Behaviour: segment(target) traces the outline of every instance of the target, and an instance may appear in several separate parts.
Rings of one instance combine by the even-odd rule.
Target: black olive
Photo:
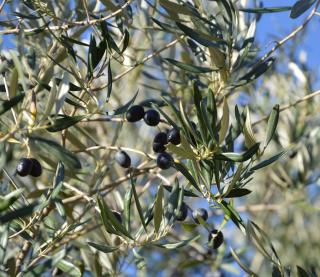
[[[115,159],[117,163],[121,166],[125,168],[129,168],[131,165],[131,159],[129,155],[124,151],[118,151],[115,156]]]

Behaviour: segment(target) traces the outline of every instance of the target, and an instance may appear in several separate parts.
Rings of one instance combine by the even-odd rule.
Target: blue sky
[[[261,50],[265,51],[272,48],[273,44],[270,44],[270,42],[284,38],[288,34],[302,23],[310,11],[311,9],[297,19],[291,19],[289,16],[291,12],[284,12],[271,14],[267,14],[263,15],[257,26],[257,36],[261,46]],[[317,69],[319,68],[320,52],[319,46],[320,40],[320,30],[319,25],[320,17],[316,15],[307,27],[306,32],[306,36],[302,42],[296,54],[297,56],[300,55],[302,49],[306,51],[308,57],[307,62],[312,68]],[[297,0],[269,0],[267,1],[263,1],[265,6],[269,7],[278,6],[292,6]]]

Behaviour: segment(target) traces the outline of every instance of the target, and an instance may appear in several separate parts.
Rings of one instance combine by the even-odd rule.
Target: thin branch
[[[312,10],[311,12],[302,24],[294,30],[288,35],[280,41],[277,41],[275,46],[258,61],[257,64],[261,63],[267,59],[268,57],[272,55],[272,53],[282,46],[288,41],[293,38],[299,33],[306,27],[313,17],[317,12],[317,10],[320,4],[320,0],[318,0],[315,6]]]
[[[2,11],[4,6],[5,5],[7,0],[3,0],[0,6],[0,15]]]
[[[53,31],[63,30],[67,30],[71,28],[83,26],[91,26],[104,21],[109,20],[109,19],[114,17],[121,13],[124,9],[128,7],[133,0],[129,0],[117,10],[114,12],[104,17],[98,19],[88,20],[88,19],[81,21],[68,22],[68,23],[62,25],[49,27],[44,28],[44,31],[48,30]],[[0,35],[17,34],[21,32],[25,33],[26,34],[34,32],[40,29],[38,28],[32,28],[28,29],[14,28],[15,29],[3,30],[5,31],[0,31]]]
[[[279,110],[281,112],[297,105],[305,101],[312,99],[312,98],[317,96],[320,95],[320,90],[319,90],[300,98],[294,102],[289,104],[282,105]],[[264,121],[268,120],[269,116],[264,116],[264,117],[258,120],[252,124],[253,126],[258,124]]]

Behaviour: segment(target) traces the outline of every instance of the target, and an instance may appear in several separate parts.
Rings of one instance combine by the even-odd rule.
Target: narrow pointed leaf
[[[57,267],[64,272],[69,276],[76,277],[81,277],[82,275],[80,269],[78,268],[72,263],[68,261],[64,260],[61,260],[57,263]]]
[[[280,110],[279,109],[279,105],[275,105],[273,108],[272,112],[271,112],[268,120],[267,129],[267,134],[264,145],[264,148],[269,144],[273,137],[278,123]]]
[[[157,195],[154,208],[154,223],[155,233],[158,233],[159,231],[162,220],[163,210],[163,203],[162,205],[163,199],[163,187],[161,184],[158,189]]]
[[[221,127],[219,133],[219,144],[221,144],[224,140],[229,128],[229,109],[228,104],[226,98],[224,98],[223,105],[223,115],[221,121]]]
[[[73,117],[64,115],[62,116],[64,117],[56,119],[53,124],[49,127],[46,129],[50,132],[57,132],[68,128],[74,125],[79,122],[83,119],[86,118],[86,115],[74,116]]]
[[[215,159],[220,160],[238,162],[242,162],[248,160],[254,156],[257,152],[259,148],[260,143],[257,143],[254,145],[244,153],[242,154],[230,152],[228,153],[222,153],[214,156]]]
[[[114,215],[107,205],[105,203],[102,198],[102,197],[99,196],[98,198],[98,202],[101,213],[102,218],[105,228],[106,226],[107,232],[110,227],[110,223],[111,224],[113,229],[119,234],[120,233],[127,237],[131,239],[133,239],[133,238],[130,234],[125,228],[118,220]]]
[[[252,8],[240,8],[239,11],[250,13],[275,13],[280,12],[289,11],[293,8],[290,6],[283,6],[281,7],[270,7]]]
[[[235,198],[244,196],[249,194],[253,191],[243,188],[235,188],[231,190],[230,191],[228,194],[224,195],[224,198]]]
[[[290,15],[290,17],[294,19],[300,16],[308,10],[316,1],[317,0],[298,0],[293,6]]]
[[[185,166],[181,163],[174,163],[174,167],[183,174],[194,188],[200,192],[201,191],[198,185],[193,177]]]
[[[192,242],[196,241],[197,240],[202,236],[198,235],[194,237],[186,240],[183,240],[179,242],[174,243],[160,244],[154,244],[157,246],[162,248],[171,249],[178,249],[187,245]]]
[[[55,162],[62,161],[63,161],[65,166],[69,168],[77,169],[81,169],[81,164],[76,155],[75,155],[71,152],[56,142],[39,137],[33,136],[35,137],[29,137],[29,141],[31,142],[31,146],[36,150],[43,155],[50,157],[52,157],[57,161]]]
[[[1,115],[16,105],[24,99],[25,94],[22,93],[9,100],[2,101],[0,104],[0,115]]]
[[[126,229],[130,232],[130,228],[131,210],[131,203],[133,192],[132,187],[130,187],[127,191],[125,195],[124,204],[124,211],[125,225]]]
[[[115,251],[119,248],[117,247],[109,246],[104,244],[104,245],[91,242],[88,242],[89,245],[98,250],[105,253],[110,253]]]
[[[143,213],[139,199],[139,198],[136,191],[135,187],[135,183],[136,184],[131,175],[130,176],[130,181],[133,193],[133,194],[135,201],[139,216],[140,216],[140,219],[146,233],[147,233],[147,230],[144,218]]]
[[[287,153],[287,150],[284,150],[268,159],[265,160],[252,167],[251,170],[257,170],[267,166],[278,160],[284,155]]]

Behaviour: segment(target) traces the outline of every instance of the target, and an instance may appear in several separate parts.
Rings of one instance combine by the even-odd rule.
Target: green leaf
[[[172,187],[171,193],[170,193],[167,206],[165,216],[167,221],[165,222],[167,223],[170,221],[178,204],[179,196],[179,189],[180,191],[178,179],[176,178],[174,183]]]
[[[239,11],[250,13],[275,13],[280,12],[289,11],[293,8],[289,6],[283,6],[281,7],[270,7],[252,8],[240,8]]]
[[[162,248],[171,249],[178,249],[187,245],[192,242],[196,241],[197,240],[202,236],[198,235],[194,237],[189,239],[183,240],[179,242],[174,243],[160,244],[154,244],[157,246]]]
[[[199,43],[200,44],[206,47],[208,47],[219,48],[221,51],[222,46],[226,43],[222,42],[216,42],[212,40],[209,40],[205,38],[197,32],[196,31],[181,23],[177,22],[176,21],[176,25],[188,36]]]
[[[201,191],[198,185],[193,177],[185,166],[185,165],[179,162],[180,163],[176,163],[175,161],[174,166],[175,168],[183,174],[194,188],[200,192],[201,192]]]
[[[90,38],[90,43],[88,53],[88,73],[90,77],[93,75],[93,72],[101,60],[105,52],[106,48],[106,44],[105,40],[102,40],[99,44],[98,46],[97,46],[95,38],[92,34]]]
[[[233,85],[236,86],[241,86],[247,84],[256,79],[262,75],[272,66],[275,61],[275,59],[274,57],[270,57],[263,62],[256,65],[246,74],[240,78],[238,84]]]
[[[192,16],[193,14],[191,10],[186,6],[182,4],[178,4],[174,2],[166,0],[159,0],[160,5],[172,16],[176,16],[176,15],[180,14],[185,16],[186,15]]]
[[[268,120],[267,129],[267,135],[264,144],[264,148],[266,148],[268,144],[269,144],[275,133],[279,118],[280,110],[279,105],[275,105],[273,108],[272,112],[271,112]]]
[[[242,172],[243,164],[244,163],[242,163],[238,165],[236,172],[233,177],[231,182],[227,188],[227,189],[224,194],[225,195],[226,195],[233,189],[240,177]]]
[[[154,209],[154,223],[155,233],[158,233],[159,231],[162,220],[163,210],[163,203],[162,205],[163,199],[163,187],[161,184],[158,188]]]
[[[179,187],[178,194],[177,204],[175,209],[174,210],[175,219],[180,213],[181,207],[183,202],[184,196],[184,192],[183,188]],[[178,179],[176,179],[177,181],[178,183]]]
[[[59,118],[53,121],[55,122],[46,129],[50,132],[57,132],[66,129],[79,122],[83,119],[86,118],[86,115],[75,116],[71,117],[72,116],[63,115],[62,118]]]
[[[244,153],[242,154],[232,152],[226,153],[222,153],[214,156],[214,159],[228,161],[238,162],[242,162],[248,160],[254,156],[257,152],[259,148],[260,143],[257,143],[254,145]]]
[[[81,169],[81,164],[76,155],[75,155],[71,152],[54,141],[49,140],[39,137],[33,136],[35,137],[29,137],[29,140],[31,144],[31,147],[38,151],[39,154],[46,156],[55,158],[57,162],[59,161],[63,161],[65,166],[71,169]]]
[[[69,276],[77,277],[81,277],[82,275],[80,270],[75,265],[68,261],[62,259],[57,263],[57,267],[64,272]]]
[[[108,78],[107,91],[107,95],[106,102],[108,102],[112,91],[112,86],[113,82],[112,77],[111,65],[111,61],[109,61],[108,64],[107,73],[108,71]]]
[[[237,65],[238,65],[242,64],[243,60],[248,56],[249,51],[251,48],[253,44],[255,38],[256,28],[256,20],[253,20],[250,25],[249,27],[245,38],[239,54],[239,58],[237,61]]]
[[[6,257],[7,251],[8,240],[9,232],[9,224],[5,224],[5,225],[0,226],[0,260],[3,264],[3,260],[4,262]]]
[[[104,245],[94,243],[92,242],[88,242],[89,245],[98,250],[105,253],[110,253],[115,251],[119,248],[117,247],[110,246],[103,244]]]
[[[131,186],[127,191],[125,195],[124,204],[124,211],[125,225],[126,229],[130,232],[130,227],[131,209],[131,203],[133,192],[133,190]]]
[[[243,188],[233,188],[235,189],[231,189],[229,193],[226,195],[224,195],[224,198],[235,198],[244,196],[249,194],[253,191]]]
[[[167,32],[173,33],[178,35],[182,35],[183,33],[178,30],[177,28],[170,25],[166,23],[161,22],[155,19],[156,18],[151,18],[159,27],[160,25],[160,28]]]
[[[70,82],[69,81],[69,74],[66,72],[64,72],[63,77],[60,83],[59,82],[58,93],[57,98],[55,104],[55,112],[57,115],[63,106],[69,91]]]
[[[316,1],[317,0],[298,0],[293,6],[290,15],[290,17],[294,19],[298,17],[307,11]]]
[[[61,35],[61,38],[64,40],[68,40],[70,42],[74,44],[76,44],[84,46],[89,47],[90,45],[81,41],[74,39],[74,38],[63,35]]]
[[[56,199],[61,190],[63,183],[65,171],[63,163],[60,161],[59,161],[56,172],[54,182],[53,190],[51,196],[52,199]]]
[[[194,159],[195,157],[195,153],[191,150],[190,152],[190,149],[185,149],[181,144],[181,146],[177,146],[173,144],[170,143],[166,146],[169,151],[170,152],[171,152],[182,158],[190,159]],[[183,135],[180,135],[180,137],[185,139]]]
[[[229,109],[228,104],[226,98],[224,98],[223,105],[223,113],[221,121],[221,125],[219,133],[219,144],[221,144],[224,140],[229,128]]]
[[[22,193],[23,189],[18,189],[14,191],[13,191],[8,194],[4,196],[0,196],[0,212],[1,212],[8,209],[18,198],[19,200],[19,198]]]
[[[258,277],[258,275],[254,273],[251,269],[242,262],[234,250],[231,247],[230,252],[231,254],[239,266],[247,273],[251,276],[256,277]]]
[[[146,233],[147,233],[146,225],[145,222],[142,209],[141,206],[138,195],[137,194],[135,187],[136,183],[134,179],[133,180],[131,173],[130,176],[130,181],[133,193],[133,194],[135,201],[139,216],[140,216],[140,219]]]
[[[207,134],[208,127],[205,121],[204,116],[202,110],[201,104],[202,100],[202,96],[200,91],[195,81],[193,84],[193,95],[195,107],[196,107],[197,115],[199,126],[201,136],[204,143],[208,143]]]
[[[249,148],[256,144],[257,143],[253,132],[252,127],[251,121],[250,112],[248,107],[246,107],[246,118],[245,123],[243,127],[243,132],[245,139],[245,143],[248,148]]]
[[[303,267],[297,266],[297,276],[300,277],[310,277],[309,273],[302,268]]]
[[[18,72],[16,68],[14,68],[11,74],[9,89],[9,93],[10,99],[11,99],[16,96],[18,88]]]
[[[175,59],[166,58],[165,60],[178,67],[183,70],[188,71],[190,72],[199,74],[200,73],[209,73],[214,71],[218,71],[218,69],[217,68],[213,68],[201,67],[190,64],[188,64],[174,60]]]
[[[260,252],[262,254],[268,259],[277,265],[281,265],[281,262],[278,255],[267,234],[257,225],[252,221],[248,221],[246,229],[247,231],[247,235],[249,240],[252,241]],[[274,257],[278,260],[276,262],[273,257]]]
[[[22,64],[22,58],[16,54],[18,53],[12,50],[9,50],[10,55],[14,63],[15,68],[18,72],[19,79],[22,84],[23,90],[25,92],[27,91],[26,78],[26,76],[23,69],[24,69],[24,66]]]
[[[229,203],[224,200],[222,200],[219,204],[222,209],[224,212],[225,216],[227,219],[231,219],[236,226],[243,232],[245,232],[245,227],[242,219],[239,214],[230,203]]]
[[[109,50],[113,50],[112,49],[118,53],[120,55],[121,55],[121,51],[116,44],[114,40],[110,34],[109,29],[108,31],[108,26],[106,21],[102,21],[100,24],[101,31],[102,35],[107,43]]]
[[[184,195],[188,197],[199,197],[198,195],[189,190],[184,190]],[[163,185],[164,189],[170,192],[172,191],[172,186],[168,185]]]
[[[30,204],[16,209],[8,212],[4,214],[0,215],[0,223],[3,224],[9,222],[18,218],[22,218],[28,216],[32,214],[34,210],[37,205],[36,201],[35,203]]]
[[[101,196],[98,196],[97,200],[100,209],[101,215],[102,220],[105,227],[108,232],[118,234],[120,233],[129,238],[133,240],[133,238],[129,232],[126,229],[118,220],[114,215],[107,205],[105,203]]]
[[[23,99],[25,95],[26,94],[22,93],[9,100],[2,101],[0,105],[0,115],[1,115],[16,105],[23,100]]]
[[[107,112],[107,114],[112,115],[120,115],[126,113],[129,108],[134,102],[138,94],[138,90],[133,97],[128,102],[122,106],[116,109],[112,112],[111,113]]]
[[[108,215],[107,210],[110,210],[109,209],[104,202],[102,198],[98,197],[97,199],[98,205],[100,209],[100,216],[106,231],[109,233],[114,234],[121,235],[121,232],[117,231],[113,226],[110,219],[109,219]]]
[[[268,159],[261,162],[251,168],[251,170],[255,171],[256,170],[260,169],[269,165],[281,158],[281,157],[287,153],[287,150],[284,150]]]

